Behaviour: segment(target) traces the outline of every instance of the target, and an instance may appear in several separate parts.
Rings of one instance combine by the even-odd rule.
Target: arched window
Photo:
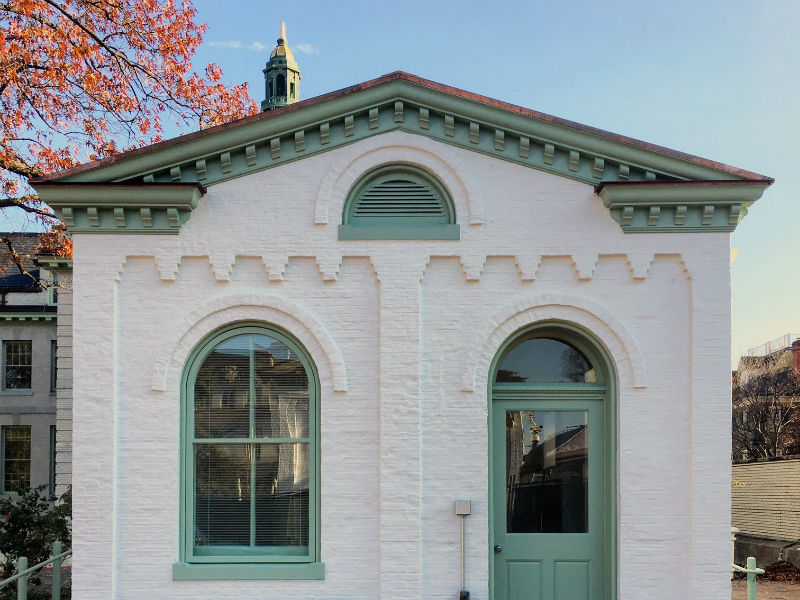
[[[280,330],[255,325],[232,327],[213,336],[195,352],[185,369],[183,425],[183,567],[175,578],[189,578],[193,565],[202,568],[218,563],[242,563],[256,566],[281,565],[281,571],[260,569],[255,577],[285,576],[287,566],[295,577],[313,577],[322,573],[319,561],[318,442],[318,386],[315,367],[300,344]]]
[[[275,78],[276,84],[276,96],[282,96],[286,94],[286,83],[284,75],[280,74]]]
[[[447,189],[433,176],[421,169],[405,165],[389,165],[375,170],[360,179],[352,188],[345,203],[338,239],[347,240],[380,239],[459,239],[460,229],[456,222],[454,208]]]

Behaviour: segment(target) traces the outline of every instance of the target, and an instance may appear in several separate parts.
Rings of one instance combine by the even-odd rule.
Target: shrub
[[[13,576],[17,560],[23,556],[28,557],[29,567],[50,558],[53,543],[57,540],[61,541],[65,550],[71,546],[70,522],[71,518],[71,488],[58,499],[45,492],[46,486],[20,489],[15,494],[0,497],[0,552],[3,556],[0,566],[0,577],[4,579]],[[14,584],[1,591],[6,592]]]

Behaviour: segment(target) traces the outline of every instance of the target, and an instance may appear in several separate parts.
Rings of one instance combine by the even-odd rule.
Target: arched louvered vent
[[[449,222],[449,210],[433,189],[421,183],[405,179],[392,179],[373,185],[366,190],[354,204],[353,217],[358,218],[393,217],[406,217],[437,220],[445,223]]]
[[[451,202],[445,188],[426,172],[407,166],[393,166],[382,168],[369,174],[354,186],[346,203],[339,235],[341,239],[459,239],[459,228],[456,224]]]

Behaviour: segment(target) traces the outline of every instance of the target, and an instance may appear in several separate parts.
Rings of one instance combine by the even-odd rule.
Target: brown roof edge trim
[[[32,179],[31,183],[37,187],[62,187],[66,186],[75,187],[105,187],[147,189],[182,188],[193,188],[198,190],[204,196],[207,192],[207,188],[201,184],[196,182],[190,182],[148,183],[131,181],[129,182],[72,182],[50,181],[43,181]]]
[[[632,181],[602,182],[595,186],[594,190],[597,194],[605,187],[615,186],[626,187],[646,187],[681,186],[685,185],[700,186],[731,185],[770,185],[774,183],[774,179],[766,177],[762,179],[728,180],[669,180],[647,181]]]
[[[378,86],[393,81],[401,80],[469,100],[571,129],[583,132],[642,149],[736,175],[748,179],[770,180],[766,176],[725,164],[604,130],[547,114],[436,82],[402,71],[394,71],[383,76],[292,104],[191,133],[143,147],[132,149],[119,154],[32,179],[31,183],[35,184],[66,177],[112,164],[118,161],[135,157],[153,151],[157,151],[202,137],[261,120],[273,118]]]

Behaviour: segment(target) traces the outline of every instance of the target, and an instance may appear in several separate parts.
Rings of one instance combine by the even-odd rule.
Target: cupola
[[[286,32],[285,23],[281,22],[280,34],[276,46],[272,51],[269,59],[264,70],[266,96],[260,105],[263,111],[299,101],[299,85],[301,77],[300,71],[286,40]]]

